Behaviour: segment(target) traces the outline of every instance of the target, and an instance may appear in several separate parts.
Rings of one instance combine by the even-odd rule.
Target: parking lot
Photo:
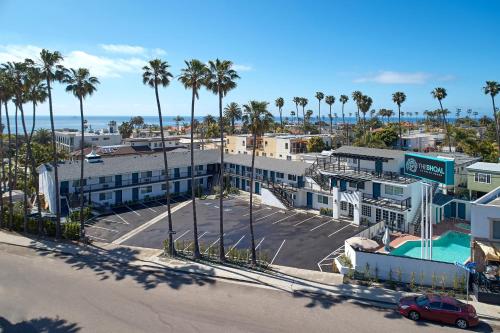
[[[308,269],[330,271],[334,256],[342,251],[344,240],[360,232],[362,229],[346,221],[335,220],[329,217],[291,210],[284,210],[259,204],[254,209],[254,231],[257,250],[265,252],[272,264]],[[92,239],[119,244],[162,249],[164,239],[168,238],[168,219],[166,215],[166,206],[164,201],[154,201],[146,203],[114,209],[112,214],[98,217],[89,222],[87,232]],[[227,252],[233,247],[243,249],[250,247],[249,218],[248,201],[237,198],[225,200],[224,209],[225,246]],[[207,247],[218,246],[219,236],[219,211],[218,200],[197,200],[198,239]],[[192,242],[193,236],[192,207],[188,198],[175,198],[172,207],[172,216],[175,233],[174,239],[188,244]]]

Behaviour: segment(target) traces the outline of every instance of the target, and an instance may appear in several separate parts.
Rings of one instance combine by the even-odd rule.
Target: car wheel
[[[408,316],[411,320],[418,321],[420,319],[420,315],[419,313],[415,311],[411,311],[408,315]]]
[[[466,329],[468,326],[468,324],[466,320],[464,319],[458,319],[456,322],[456,326],[461,329]]]

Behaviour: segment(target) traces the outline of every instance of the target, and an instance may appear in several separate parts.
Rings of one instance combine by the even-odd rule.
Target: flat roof
[[[493,163],[481,162],[477,162],[467,167],[467,171],[468,170],[487,171],[492,172],[500,173],[500,163]]]
[[[309,163],[300,161],[286,160],[260,156],[255,156],[255,168],[281,172],[288,174],[299,175],[303,175],[308,168],[312,165]],[[225,154],[225,163],[230,163],[251,167],[252,154]]]
[[[373,148],[350,146],[343,146],[333,151],[333,155],[350,156],[360,156],[370,157],[376,159],[403,159],[405,152],[401,150],[385,149]]]

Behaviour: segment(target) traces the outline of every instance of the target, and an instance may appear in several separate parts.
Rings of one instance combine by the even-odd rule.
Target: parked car
[[[474,307],[464,303],[451,297],[429,294],[426,295],[414,296],[401,298],[398,304],[398,310],[400,314],[416,321],[423,319],[441,322],[449,324],[453,324],[462,329],[478,325],[479,321]]]

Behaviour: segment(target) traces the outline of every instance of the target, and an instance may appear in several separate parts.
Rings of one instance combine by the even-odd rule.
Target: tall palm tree
[[[237,120],[241,120],[242,115],[242,111],[240,107],[237,103],[233,102],[229,103],[224,109],[224,116],[229,119],[230,119],[231,123],[231,133],[234,134],[235,130],[235,121]]]
[[[178,115],[173,119],[176,124],[177,131],[178,135],[180,132],[180,123],[184,121],[184,118],[182,116]]]
[[[484,93],[487,95],[489,94],[491,97],[493,109],[493,119],[495,123],[496,135],[497,139],[497,143],[500,147],[500,121],[495,104],[495,97],[500,91],[500,85],[498,82],[494,81],[486,81],[486,85],[483,88]]]
[[[323,100],[324,96],[325,95],[321,92],[316,92],[315,96],[318,100],[318,108],[319,130],[319,134],[321,134],[321,121],[322,123],[321,114],[321,101]]]
[[[359,104],[363,95],[361,91],[354,91],[352,94],[352,98],[355,103],[356,103],[357,109],[356,119],[359,120],[360,118],[360,111]]]
[[[2,176],[0,185],[2,194],[6,183],[5,174],[5,169],[3,161],[3,131],[4,127],[1,123],[1,104],[4,103],[7,124],[8,140],[7,154],[8,158],[8,173],[7,182],[9,190],[8,192],[9,200],[8,209],[9,213],[8,220],[8,225],[9,229],[12,229],[13,223],[13,211],[12,188],[12,164],[10,148],[11,150],[11,142],[10,121],[8,109],[8,103],[13,96],[13,89],[12,78],[3,66],[0,69],[0,156]],[[4,215],[4,211],[3,200],[0,200],[1,214],[0,226],[4,227],[5,223],[3,219]]]
[[[301,97],[303,98],[300,98],[299,103],[302,108],[303,119],[304,133],[305,135],[306,127],[306,122],[305,107],[308,103],[308,100],[309,99]]]
[[[370,109],[373,102],[372,98],[368,96],[364,95],[361,98],[359,105],[360,110],[363,114],[363,129],[366,134],[366,114]]]
[[[61,53],[57,51],[53,52],[43,49],[40,54],[42,70],[42,74],[47,86],[49,106],[49,110],[51,127],[52,158],[53,160],[54,176],[56,203],[56,238],[61,238],[61,226],[60,222],[61,218],[61,208],[58,171],[58,158],[56,146],[55,132],[53,108],[52,97],[52,90],[51,83],[53,82],[62,80],[62,73],[63,67],[59,64],[63,59]]]
[[[434,98],[438,100],[440,106],[441,116],[443,117],[443,121],[446,133],[448,140],[449,152],[451,152],[451,141],[450,134],[448,128],[446,117],[447,111],[449,114],[449,111],[443,109],[442,102],[442,100],[446,98],[447,97],[447,93],[445,88],[439,87],[434,89],[431,93]]]
[[[291,112],[290,110],[290,114],[292,119],[292,125],[294,122],[294,118],[296,114],[296,112],[292,110]]]
[[[339,100],[342,104],[342,119],[343,127],[346,128],[345,118],[344,107],[347,102],[348,102],[349,98],[347,95],[341,95],[339,99]],[[346,135],[347,145],[349,145],[349,139],[348,126]]]
[[[276,99],[275,102],[276,107],[278,107],[280,116],[280,125],[283,129],[282,111],[282,109],[284,105],[284,99],[281,97],[280,97]]]
[[[335,102],[335,98],[333,95],[329,95],[325,97],[325,102],[328,106],[329,104],[329,110],[330,128],[330,135],[332,135],[333,131],[332,126],[333,128],[332,121],[332,106]]]
[[[165,143],[163,121],[161,107],[158,90],[158,86],[165,87],[169,85],[172,75],[168,69],[170,67],[168,63],[159,59],[154,59],[149,61],[147,65],[143,67],[143,84],[149,85],[150,87],[154,88],[157,107],[160,127],[160,131],[164,164],[164,168],[166,189],[167,210],[168,216],[168,234],[169,256],[175,256],[175,249],[173,241],[173,227],[171,213],[170,190],[169,182],[168,161],[165,147]]]
[[[85,235],[84,192],[84,141],[85,133],[83,101],[85,98],[91,96],[97,89],[97,85],[99,84],[99,80],[95,77],[90,75],[89,69],[81,68],[75,69],[71,68],[66,74],[63,80],[63,82],[67,84],[66,88],[66,92],[72,93],[78,100],[80,109],[81,132],[80,153],[80,179],[79,183],[80,191],[80,212],[79,216],[80,220],[80,241],[85,242]]]
[[[190,145],[191,168],[191,195],[193,214],[193,235],[194,245],[193,258],[197,259],[201,257],[198,239],[198,232],[196,208],[195,196],[196,194],[195,174],[194,153],[194,138],[195,102],[199,97],[198,91],[207,84],[208,69],[206,65],[197,59],[193,59],[189,61],[185,61],[186,68],[181,69],[181,74],[178,79],[186,89],[192,89],[191,110],[191,130],[190,139],[191,147]]]
[[[251,131],[253,138],[253,142],[255,143],[257,138],[265,133],[274,121],[272,114],[267,109],[268,102],[250,101],[249,103],[243,106],[244,112],[243,118],[246,125]],[[252,265],[256,266],[256,255],[254,234],[253,225],[253,202],[254,182],[255,160],[256,145],[254,144],[252,151],[251,173],[250,188],[249,224],[251,237],[251,257]]]
[[[406,99],[406,96],[404,92],[398,92],[400,91],[393,93],[392,98],[393,102],[397,104],[398,108],[398,122],[399,132],[398,145],[400,149],[402,146],[402,136],[401,117],[401,107],[402,103],[404,103]]]
[[[298,127],[299,118],[298,120],[299,116],[299,112],[298,107],[300,104],[300,102],[301,98],[299,97],[294,97],[293,100],[294,105],[295,103],[296,109],[297,125]]]
[[[240,78],[236,71],[233,69],[233,65],[232,61],[216,59],[215,61],[209,61],[209,74],[207,82],[207,86],[213,93],[218,95],[219,103],[219,118],[220,138],[221,144],[220,148],[221,164],[219,180],[220,195],[219,210],[220,219],[219,232],[219,259],[221,262],[225,262],[224,242],[223,211],[224,169],[224,145],[222,144],[224,141],[224,126],[222,106],[223,99],[229,91],[233,90],[237,85],[236,80]]]

